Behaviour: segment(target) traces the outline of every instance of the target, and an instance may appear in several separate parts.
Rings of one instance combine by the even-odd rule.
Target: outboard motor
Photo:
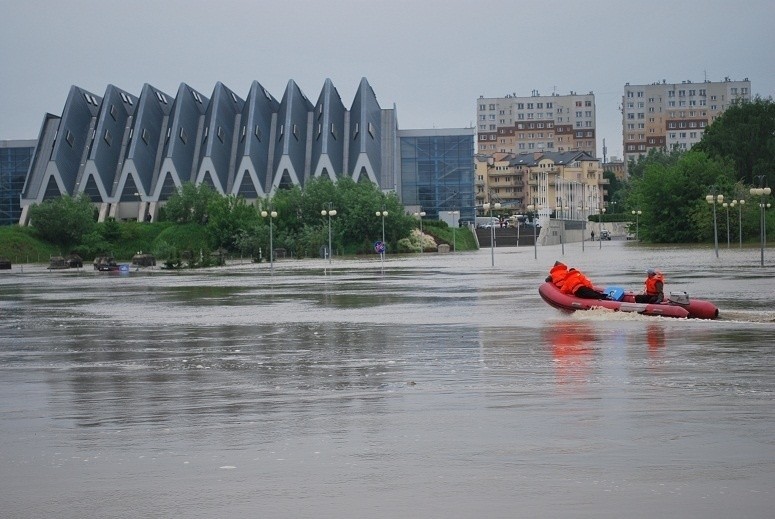
[[[689,305],[690,301],[688,294],[685,292],[670,292],[668,297],[668,301],[676,304],[685,305]]]

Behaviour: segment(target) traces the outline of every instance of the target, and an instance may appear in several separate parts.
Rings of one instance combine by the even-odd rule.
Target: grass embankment
[[[59,248],[43,241],[36,237],[34,231],[27,227],[21,227],[17,225],[0,227],[0,256],[9,260],[14,264],[23,263],[47,263],[52,255],[61,255]]]
[[[451,251],[454,245],[458,251],[462,251],[477,250],[476,241],[470,228],[466,227],[453,229],[442,222],[438,223],[434,222],[430,224],[426,224],[423,228],[424,233],[433,236],[438,244],[448,244]]]
[[[0,256],[8,259],[13,263],[47,263],[52,256],[66,256],[71,253],[79,254],[85,261],[92,261],[96,256],[105,255],[113,256],[117,261],[129,261],[138,252],[150,253],[166,257],[174,254],[176,250],[199,250],[206,247],[206,235],[202,226],[175,226],[168,222],[156,223],[126,222],[116,226],[110,231],[106,230],[107,223],[98,223],[96,232],[90,235],[80,244],[66,250],[61,247],[41,240],[32,227],[21,227],[17,225],[0,227]]]

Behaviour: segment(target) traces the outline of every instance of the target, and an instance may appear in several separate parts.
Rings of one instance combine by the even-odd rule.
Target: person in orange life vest
[[[606,295],[595,290],[591,281],[581,272],[571,267],[568,271],[567,276],[561,288],[561,292],[574,295],[577,297],[591,299],[605,299]]]
[[[647,278],[645,281],[645,287],[644,294],[636,295],[635,300],[639,303],[661,303],[664,299],[664,295],[663,291],[664,287],[664,278],[661,272],[651,268],[647,270]]]
[[[567,277],[568,271],[567,266],[559,261],[555,261],[554,266],[550,269],[549,274],[545,280],[547,282],[552,282],[557,288],[561,288],[563,283]]]

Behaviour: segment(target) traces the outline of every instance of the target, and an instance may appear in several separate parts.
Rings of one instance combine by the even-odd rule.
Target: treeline
[[[751,187],[772,186],[775,179],[775,103],[770,99],[757,98],[751,101],[735,103],[729,108],[705,130],[702,140],[689,151],[652,151],[640,160],[628,164],[629,180],[609,191],[611,206],[616,207],[618,213],[626,215],[639,209],[639,236],[642,241],[661,243],[691,243],[713,241],[713,208],[706,200],[707,195],[722,195],[727,205],[716,204],[717,224],[720,241],[724,241],[729,230],[730,239],[737,242],[742,234],[742,241],[759,241],[760,217],[759,197],[750,195]],[[765,211],[766,229],[775,230],[775,220],[771,211]]]
[[[408,214],[394,193],[384,194],[375,184],[344,178],[334,183],[324,177],[308,181],[303,190],[297,186],[277,191],[274,196],[251,204],[241,197],[220,194],[205,184],[185,183],[161,208],[157,222],[96,222],[95,207],[87,196],[60,197],[29,208],[32,230],[41,239],[59,249],[62,254],[77,254],[87,261],[104,254],[127,260],[138,252],[151,253],[170,267],[207,266],[225,255],[269,260],[270,236],[275,251],[282,250],[286,256],[298,258],[317,257],[323,254],[329,243],[329,210],[335,210],[336,214],[330,218],[330,238],[334,255],[373,253],[374,243],[382,240],[384,218],[384,236],[388,252],[420,252],[423,245],[416,229],[420,223]],[[442,221],[428,228],[444,243],[459,238],[458,250],[476,247],[469,233],[461,232],[454,236]]]

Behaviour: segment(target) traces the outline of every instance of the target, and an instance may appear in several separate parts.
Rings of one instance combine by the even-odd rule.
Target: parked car
[[[631,232],[628,232],[626,235],[626,240],[635,240],[636,238],[635,234]]]
[[[602,229],[600,232],[600,240],[611,240],[611,236],[610,231],[606,229]]]

